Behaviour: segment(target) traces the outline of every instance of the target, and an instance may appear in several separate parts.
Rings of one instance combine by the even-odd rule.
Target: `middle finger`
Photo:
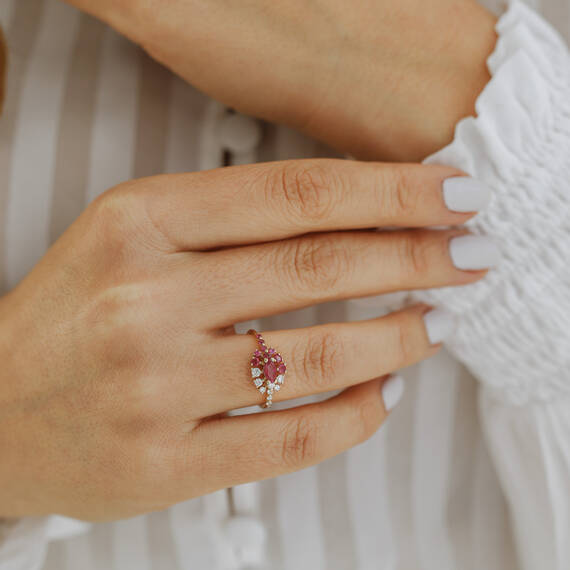
[[[209,277],[207,282],[196,283],[192,289],[193,296],[207,300],[209,311],[203,311],[204,319],[203,326],[211,330],[243,321],[297,309],[318,303],[405,290],[468,284],[480,279],[487,271],[481,267],[490,267],[495,264],[498,254],[491,241],[481,236],[466,236],[466,230],[457,229],[445,231],[419,230],[376,232],[344,232],[310,235],[283,241],[192,255],[194,263],[200,255],[201,272]],[[466,240],[479,240],[480,259],[465,260],[461,254],[472,254],[473,248],[458,247]]]

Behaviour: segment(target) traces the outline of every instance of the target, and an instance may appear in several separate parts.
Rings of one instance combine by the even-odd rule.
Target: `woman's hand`
[[[157,509],[223,487],[269,477],[314,464],[369,437],[387,416],[381,392],[382,376],[434,354],[442,333],[425,325],[426,307],[414,307],[376,320],[270,332],[265,339],[285,356],[289,374],[276,400],[347,388],[329,401],[281,411],[226,417],[224,411],[264,402],[252,382],[248,364],[257,344],[252,336],[234,334],[233,323],[332,300],[404,289],[473,283],[486,272],[458,270],[485,264],[464,255],[464,231],[409,230],[365,231],[377,226],[416,227],[463,224],[473,214],[449,211],[478,208],[487,200],[483,188],[449,167],[396,166],[329,160],[310,160],[237,167],[192,174],[162,176],[126,183],[104,194],[87,209],[17,288],[0,301],[0,516],[59,513],[92,520],[119,518]],[[441,328],[441,314],[431,312],[431,324]]]
[[[495,45],[494,17],[474,0],[362,0],[358,1],[334,0],[253,0],[245,3],[219,0],[67,0],[106,21],[141,45],[154,57],[203,91],[245,113],[288,124],[356,156],[375,159],[420,160],[452,140],[454,126],[461,117],[473,114],[475,99],[489,79],[485,61]]]

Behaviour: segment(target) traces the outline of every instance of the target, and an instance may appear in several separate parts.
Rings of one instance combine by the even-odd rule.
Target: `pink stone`
[[[260,350],[255,350],[254,355],[258,357],[260,357],[262,353],[261,352]]]
[[[274,360],[277,362],[281,362],[282,358],[279,354],[277,354],[274,356]]]
[[[278,371],[276,365],[272,362],[271,361],[264,365],[264,375],[267,380],[269,380],[269,382],[274,383],[276,378],[278,374]]]
[[[280,364],[277,368],[278,375],[279,374],[285,374],[286,370],[286,365],[284,364]]]
[[[276,353],[276,350],[273,348],[269,348],[268,352],[271,356],[272,355]]]
[[[255,357],[251,360],[251,366],[253,367],[257,367],[259,366],[261,362],[259,358]]]

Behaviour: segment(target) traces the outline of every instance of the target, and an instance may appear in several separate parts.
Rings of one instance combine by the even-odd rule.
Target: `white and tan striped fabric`
[[[50,542],[44,565],[37,566],[23,553],[0,565],[0,569],[93,570],[199,570],[258,568],[277,570],[509,570],[518,568],[507,503],[478,421],[476,380],[446,352],[404,373],[409,380],[404,400],[387,423],[371,440],[321,465],[284,477],[215,493],[174,507],[166,511],[126,521],[94,525],[72,537]],[[127,179],[166,172],[191,171],[236,163],[331,155],[330,150],[290,130],[236,116],[166,71],[137,48],[100,23],[57,0],[0,0],[0,18],[8,39],[10,59],[5,110],[0,127],[0,286],[3,293],[15,286],[88,203],[107,188]],[[261,329],[295,327],[332,320],[370,318],[382,310],[364,300],[320,306],[262,321]],[[570,38],[570,3],[565,0],[536,0],[532,4]],[[45,532],[66,534],[62,521],[54,519],[51,527],[21,540],[40,541]]]

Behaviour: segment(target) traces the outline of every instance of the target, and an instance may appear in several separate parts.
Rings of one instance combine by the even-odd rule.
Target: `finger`
[[[340,394],[323,402],[307,405],[280,411],[229,417],[203,422],[191,435],[196,448],[202,450],[203,457],[191,457],[192,465],[201,464],[205,466],[202,479],[206,479],[211,490],[250,481],[263,479],[298,470],[320,462],[364,441],[374,433],[388,416],[382,395],[382,386],[385,380],[373,380],[344,391]]]
[[[440,166],[368,163],[330,159],[312,159],[239,166],[192,174],[168,175],[138,181],[131,188],[144,193],[149,217],[174,250],[199,250],[281,239],[309,232],[391,226],[416,227],[435,225],[460,225],[472,216],[475,210],[484,206],[488,199],[488,190],[456,169]],[[459,213],[457,209],[471,209],[470,213]]]
[[[293,330],[282,330],[263,334],[267,346],[275,348],[282,357],[287,367],[284,384],[274,383],[273,402],[344,388],[365,381],[372,377],[382,376],[415,363],[436,353],[440,342],[454,329],[454,318],[447,313],[419,305],[375,319],[365,321],[322,325]],[[200,406],[200,413],[206,415],[263,403],[266,397],[255,387],[249,360],[257,346],[252,335],[237,335],[212,342],[201,351],[201,359],[206,369],[214,372],[207,380]],[[232,363],[231,375],[224,368],[220,363]]]
[[[450,248],[467,232],[463,230],[437,231],[432,229],[382,232],[342,232],[306,236],[275,243],[262,244],[203,254],[201,271],[208,276],[207,285],[197,294],[198,281],[191,286],[192,296],[206,299],[211,310],[203,314],[203,327],[214,328],[329,301],[405,290],[464,285],[477,281],[487,273],[483,270],[464,270],[469,264],[461,257],[462,249],[455,247],[453,259]],[[188,269],[182,266],[179,277],[174,277],[178,282],[188,281]],[[493,249],[488,252],[488,267],[494,265],[497,260]],[[473,266],[479,268],[481,259],[476,259],[477,264]]]

